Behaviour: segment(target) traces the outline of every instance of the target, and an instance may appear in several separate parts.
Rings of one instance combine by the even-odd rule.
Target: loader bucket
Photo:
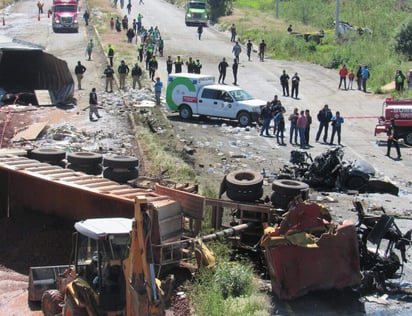
[[[57,277],[63,273],[70,265],[62,265],[60,266],[52,266],[34,267],[30,267],[29,274],[29,282],[28,297],[29,301],[40,301],[44,292],[50,289],[57,289]]]

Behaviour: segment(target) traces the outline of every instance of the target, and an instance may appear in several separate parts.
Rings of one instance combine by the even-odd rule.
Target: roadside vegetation
[[[349,23],[359,28],[368,28],[373,32],[360,35],[356,32],[349,32],[335,39],[334,23],[336,11],[336,0],[301,0],[279,1],[278,12],[278,18],[276,18],[276,0],[235,0],[233,4],[233,15],[221,17],[217,21],[227,30],[233,22],[237,28],[237,35],[243,44],[250,38],[255,45],[254,49],[263,38],[267,44],[267,49],[272,58],[311,62],[329,68],[337,70],[342,64],[346,64],[348,69],[356,71],[359,64],[367,64],[371,72],[371,76],[368,86],[376,93],[384,93],[382,87],[393,81],[396,69],[401,69],[405,75],[412,66],[411,58],[412,50],[409,36],[412,32],[411,15],[412,1],[406,0],[350,0],[340,1],[340,21]],[[288,34],[287,28],[291,23],[295,32],[305,33],[315,33],[322,30],[326,33],[319,46],[315,41],[306,41],[301,37]],[[412,97],[411,91],[405,91],[402,96],[391,91],[395,97]]]

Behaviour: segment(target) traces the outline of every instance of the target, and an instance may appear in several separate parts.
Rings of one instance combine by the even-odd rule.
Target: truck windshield
[[[244,90],[234,90],[229,92],[232,97],[237,101],[241,101],[250,100],[254,98],[249,94],[249,93]]]
[[[75,5],[59,5],[55,6],[55,12],[77,12],[77,9]]]
[[[206,9],[206,4],[201,2],[190,2],[188,7],[191,9]]]

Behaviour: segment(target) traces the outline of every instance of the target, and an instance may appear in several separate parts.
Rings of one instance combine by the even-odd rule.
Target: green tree
[[[406,55],[409,59],[412,59],[412,20],[406,24],[402,25],[402,26],[399,32],[395,36],[395,43],[394,47],[397,53]]]
[[[232,13],[232,0],[208,0],[208,2],[210,6],[210,20],[216,22],[219,17],[229,15]]]

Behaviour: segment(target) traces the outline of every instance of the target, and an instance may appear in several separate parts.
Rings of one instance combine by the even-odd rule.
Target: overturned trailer
[[[35,95],[35,91],[41,90],[45,90],[49,92],[51,103],[55,105],[66,102],[72,98],[74,93],[74,82],[66,61],[60,59],[50,54],[44,52],[45,47],[24,41],[0,35],[0,106],[3,104],[20,104],[25,105],[30,103],[34,105],[52,105],[50,104],[41,104]]]

